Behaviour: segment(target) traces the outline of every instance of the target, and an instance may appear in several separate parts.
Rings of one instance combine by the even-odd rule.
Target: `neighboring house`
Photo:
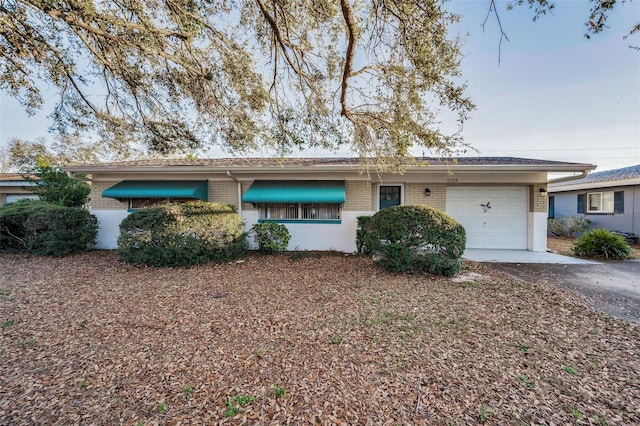
[[[581,179],[556,183],[549,185],[550,204],[549,217],[555,217],[586,216],[591,222],[590,228],[605,228],[610,230],[640,235],[640,164],[628,167],[592,173]]]
[[[39,197],[30,191],[31,187],[36,185],[32,182],[26,181],[22,174],[10,174],[0,173],[0,206],[17,201],[21,199],[36,199]]]
[[[247,229],[257,222],[274,221],[286,224],[292,236],[288,248],[296,250],[335,250],[347,252],[355,251],[357,216],[373,214],[382,208],[403,204],[424,205],[444,210],[463,225],[467,232],[467,248],[546,250],[547,188],[548,172],[581,173],[594,169],[594,165],[515,158],[486,157],[449,159],[445,162],[438,159],[421,159],[429,165],[408,166],[402,174],[383,173],[376,170],[364,171],[357,158],[293,158],[289,159],[249,158],[186,160],[149,160],[65,167],[69,173],[91,175],[91,211],[99,220],[98,248],[116,248],[120,222],[132,211],[158,202],[200,200],[233,204],[246,222]]]

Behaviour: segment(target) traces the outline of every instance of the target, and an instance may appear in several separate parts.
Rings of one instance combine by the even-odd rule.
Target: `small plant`
[[[166,412],[168,407],[166,403],[162,402],[158,404],[158,405],[156,408],[156,412],[161,415],[165,413]]]
[[[573,367],[568,365],[569,366],[565,366],[565,370],[568,374],[575,375],[577,374],[577,370]]]
[[[341,335],[337,334],[333,334],[329,336],[329,342],[333,344],[339,345],[343,341],[343,337]]]
[[[5,330],[9,327],[14,324],[14,320],[12,319],[8,319],[2,323],[2,329]]]
[[[35,346],[36,344],[36,340],[32,338],[28,338],[30,339],[27,339],[20,341],[20,344],[23,349],[31,348]]]
[[[258,349],[255,351],[255,355],[259,358],[262,358],[264,354],[264,350],[262,349]]]
[[[87,388],[89,384],[88,381],[84,380],[81,384],[80,386],[82,389],[86,389]]]
[[[483,405],[480,412],[479,417],[479,419],[481,423],[485,423],[488,419],[490,412],[491,407],[487,405]]]
[[[185,398],[189,397],[193,392],[193,387],[189,386],[184,386],[182,389],[182,393]]]
[[[572,415],[576,420],[580,420],[583,416],[583,414],[580,410],[574,409],[572,411]]]
[[[528,353],[530,346],[524,344],[518,343],[516,343],[516,347],[519,351],[520,350],[525,353]]]
[[[628,258],[631,254],[631,249],[628,243],[619,235],[614,234],[605,229],[595,229],[586,232],[575,242],[573,250],[576,255],[579,256],[608,259],[613,260],[619,260]]]
[[[275,398],[279,398],[283,397],[286,393],[286,390],[283,388],[277,385],[273,385],[273,391]]]
[[[270,253],[287,250],[288,244],[290,240],[291,236],[286,226],[282,224],[274,222],[264,222],[253,225],[251,229],[255,234],[259,250],[264,253]]]
[[[232,399],[225,402],[227,409],[224,414],[225,418],[233,417],[234,415],[242,412],[241,408],[247,405],[252,403],[256,398],[250,396],[244,395],[235,395]]]
[[[531,389],[535,388],[536,385],[534,380],[533,379],[529,379],[526,375],[522,374],[521,374],[516,377],[518,381],[524,385],[526,389]]]

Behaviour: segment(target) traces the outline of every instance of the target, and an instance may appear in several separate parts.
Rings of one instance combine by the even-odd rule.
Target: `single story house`
[[[584,216],[588,218],[591,222],[590,228],[603,228],[615,231],[640,235],[640,164],[618,169],[592,173],[583,178],[566,182],[560,182],[549,185],[549,217],[554,218]]]
[[[0,173],[0,206],[23,199],[35,199],[39,197],[29,190],[36,184],[24,179],[23,175],[10,173]]]
[[[292,236],[288,248],[294,250],[332,250],[350,252],[356,251],[355,240],[358,215],[372,215],[382,208],[398,205],[425,205],[443,210],[462,224],[467,232],[467,247],[474,248],[546,251],[547,187],[549,173],[586,173],[596,167],[586,164],[502,157],[462,157],[443,160],[432,158],[419,159],[422,164],[407,166],[403,173],[386,173],[376,170],[364,170],[357,158],[286,158],[161,159],[72,166],[64,168],[71,177],[80,174],[89,176],[91,184],[91,211],[99,220],[98,248],[116,249],[120,223],[131,211],[160,202],[200,199],[205,201],[229,203],[235,206],[248,227],[263,221],[274,221],[286,224]]]

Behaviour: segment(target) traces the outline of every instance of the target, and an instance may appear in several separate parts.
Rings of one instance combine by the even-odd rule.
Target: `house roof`
[[[549,185],[549,192],[558,192],[583,189],[620,186],[636,185],[640,185],[640,164],[622,168],[592,173],[583,178],[567,182],[552,184]]]
[[[74,173],[80,173],[173,170],[171,171],[203,170],[220,171],[247,170],[323,170],[357,169],[363,166],[360,159],[355,157],[317,158],[239,158],[198,159],[148,159],[118,162],[69,166],[64,169]],[[407,170],[422,168],[426,165],[433,169],[440,170],[471,170],[479,167],[485,169],[530,170],[541,171],[577,171],[592,170],[596,167],[590,164],[565,162],[509,157],[462,157],[444,158],[426,157],[415,159],[415,164],[407,166]]]

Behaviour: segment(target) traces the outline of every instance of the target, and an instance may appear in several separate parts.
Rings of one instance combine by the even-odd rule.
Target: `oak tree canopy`
[[[459,71],[460,40],[446,31],[459,17],[448,12],[442,0],[0,0],[0,89],[19,100],[29,113],[43,106],[42,83],[54,88],[58,96],[52,116],[56,133],[67,136],[87,132],[96,135],[108,150],[123,157],[133,151],[164,154],[187,153],[216,146],[237,154],[265,146],[284,154],[297,147],[337,148],[347,143],[355,154],[393,165],[405,161],[411,147],[422,147],[443,156],[465,148],[459,130],[474,106],[465,93],[465,84]],[[453,114],[460,127],[445,132],[438,126],[443,114]],[[541,10],[551,10],[547,0],[519,0]]]

